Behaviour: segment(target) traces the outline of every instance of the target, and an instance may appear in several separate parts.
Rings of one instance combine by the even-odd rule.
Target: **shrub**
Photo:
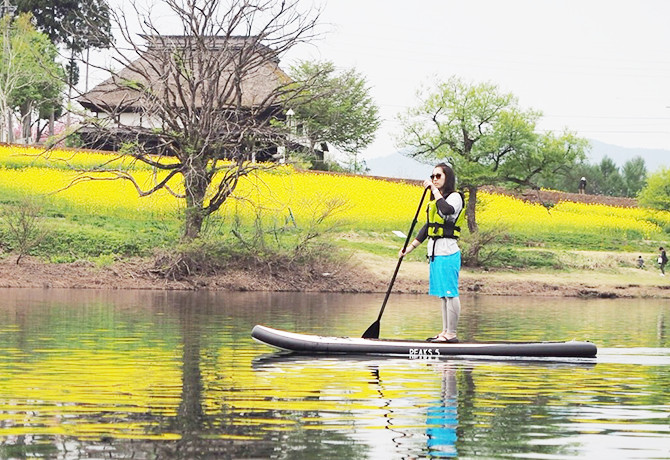
[[[43,222],[42,216],[43,208],[42,204],[34,197],[25,197],[15,206],[9,205],[5,205],[0,213],[1,217],[6,229],[5,234],[11,249],[18,254],[16,264],[20,263],[21,258],[46,239],[49,233]]]

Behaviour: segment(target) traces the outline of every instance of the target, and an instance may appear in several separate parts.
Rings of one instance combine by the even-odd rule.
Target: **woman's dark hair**
[[[445,163],[440,163],[435,166],[435,168],[440,168],[443,172],[445,176],[445,180],[444,185],[440,191],[445,198],[452,192],[456,191],[455,182],[456,182],[454,170],[450,166]]]

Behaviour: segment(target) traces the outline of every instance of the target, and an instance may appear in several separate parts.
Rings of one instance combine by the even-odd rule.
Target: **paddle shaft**
[[[398,272],[404,256],[398,258],[397,264],[383,301],[382,306],[377,319],[363,334],[363,338],[378,338],[379,334],[379,323],[382,317],[384,311]],[[418,220],[418,216],[421,210],[426,194],[430,187],[426,187],[423,193],[418,207],[403,246],[403,253],[404,253],[412,237],[412,233]]]

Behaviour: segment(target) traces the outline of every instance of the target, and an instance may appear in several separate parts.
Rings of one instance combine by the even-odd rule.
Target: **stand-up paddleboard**
[[[453,356],[494,356],[517,357],[573,357],[588,358],[595,357],[597,353],[597,346],[591,342],[579,341],[553,342],[503,342],[453,343],[405,340],[370,339],[347,337],[330,337],[289,332],[275,329],[260,325],[255,325],[251,334],[254,339],[267,345],[284,350],[302,353],[335,354],[359,354],[383,356],[403,356],[411,359],[434,358]]]

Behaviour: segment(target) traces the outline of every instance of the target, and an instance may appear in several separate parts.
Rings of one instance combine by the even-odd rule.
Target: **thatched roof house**
[[[267,99],[276,95],[277,88],[290,82],[290,78],[279,68],[279,60],[270,48],[256,43],[256,38],[246,36],[224,37],[158,36],[142,36],[147,42],[147,50],[128,66],[78,98],[78,102],[87,109],[97,114],[127,112],[141,112],[147,110],[146,103],[147,88],[158,97],[172,98],[176,107],[187,105],[199,107],[213,102],[224,108],[227,103],[233,105],[239,102],[244,107],[271,106],[279,102]],[[213,96],[207,93],[217,84],[221,94]],[[238,64],[242,58],[247,69],[240,75]],[[188,61],[181,69],[179,60]],[[256,52],[256,56],[239,56]],[[238,83],[241,100],[237,100]],[[175,51],[181,54],[176,58]],[[214,78],[216,72],[219,78]]]
[[[186,123],[180,123],[181,118],[206,116],[207,113],[225,115],[209,117],[210,124],[223,130],[231,130],[225,123],[239,116],[266,120],[272,117],[283,119],[285,115],[281,99],[284,87],[292,81],[279,66],[279,60],[276,53],[253,36],[143,36],[147,47],[139,56],[124,68],[78,98],[78,102],[103,122],[104,130],[100,126],[79,130],[85,147],[104,150],[117,150],[125,142],[138,140],[151,149],[158,145],[155,129],[179,129]],[[286,149],[293,151],[307,151],[309,143],[303,135],[299,122],[289,120],[290,135],[278,138],[274,132],[268,136],[267,130],[253,131],[261,136],[263,145],[254,155],[259,160],[285,158]],[[323,161],[327,146],[323,142],[314,153],[317,161]],[[227,112],[236,112],[236,117],[226,117]],[[249,131],[249,123],[242,130]]]
[[[139,136],[150,137],[153,129],[166,127],[166,121],[179,120],[182,114],[207,113],[219,113],[234,110],[252,117],[267,117],[281,112],[280,89],[290,82],[290,78],[279,68],[279,60],[273,50],[259,42],[257,37],[244,36],[224,37],[162,36],[143,36],[147,44],[146,49],[126,67],[78,98],[78,102],[97,117],[106,121],[106,133],[82,130],[82,136],[87,147],[115,150],[122,141]]]

